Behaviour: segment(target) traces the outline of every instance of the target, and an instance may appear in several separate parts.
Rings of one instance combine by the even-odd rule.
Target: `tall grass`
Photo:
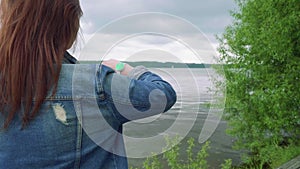
[[[146,159],[143,164],[142,169],[208,169],[209,167],[208,163],[206,159],[209,156],[208,151],[210,148],[209,144],[211,143],[207,141],[197,153],[193,153],[195,148],[195,142],[194,138],[189,138],[187,141],[188,146],[185,151],[181,151],[180,148],[181,143],[177,144],[179,140],[173,139],[169,139],[167,136],[166,141],[167,146],[165,150],[170,149],[163,154],[161,159],[157,158],[160,156],[156,155],[155,155]],[[220,167],[220,168],[225,169],[230,169],[233,162],[229,159],[224,162]],[[178,157],[186,156],[188,158],[186,159],[181,159]],[[129,167],[131,168],[129,169],[139,169],[137,168]]]

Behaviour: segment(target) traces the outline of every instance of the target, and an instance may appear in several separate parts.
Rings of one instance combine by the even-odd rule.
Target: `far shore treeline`
[[[184,63],[166,62],[152,62],[148,61],[130,62],[125,62],[127,61],[123,62],[132,65],[130,66],[135,66],[142,65],[148,68],[209,68],[213,65],[210,64],[198,63]],[[83,61],[79,61],[79,63],[84,64],[98,64],[101,62],[99,61],[87,61],[81,60]]]

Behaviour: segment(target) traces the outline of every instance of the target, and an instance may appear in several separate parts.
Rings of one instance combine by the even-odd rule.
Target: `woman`
[[[176,94],[171,86],[159,77],[141,66],[134,68],[129,65],[113,60],[106,61],[101,65],[85,65],[75,64],[77,60],[66,52],[75,41],[79,27],[79,21],[82,13],[79,0],[1,0],[0,55],[0,123],[2,127],[0,131],[0,168],[6,169],[13,168],[33,169],[50,168],[84,168],[88,169],[105,168],[127,168],[127,160],[125,154],[123,139],[120,134],[122,130],[122,124],[134,119],[146,117],[166,111],[172,107],[176,100]],[[89,127],[95,124],[94,128],[92,132]],[[91,121],[95,116],[97,120]],[[92,104],[94,100],[96,104]],[[159,107],[163,107],[162,111]]]

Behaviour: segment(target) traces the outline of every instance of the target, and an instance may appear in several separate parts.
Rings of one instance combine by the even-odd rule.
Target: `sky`
[[[112,58],[127,61],[159,61],[164,62],[171,61],[176,62],[195,63],[212,62],[219,55],[215,50],[218,44],[215,35],[221,35],[225,28],[232,23],[232,18],[229,11],[237,9],[233,0],[135,0],[83,0],[81,3],[84,15],[81,19],[81,29],[76,48],[72,49],[72,53],[80,60],[104,60]]]

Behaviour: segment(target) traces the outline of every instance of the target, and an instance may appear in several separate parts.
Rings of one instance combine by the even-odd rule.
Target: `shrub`
[[[228,109],[226,116],[230,126],[228,133],[237,138],[236,148],[249,150],[251,152],[244,157],[246,163],[257,168],[270,168],[279,165],[276,160],[284,157],[283,151],[299,147],[300,125],[300,82],[300,31],[299,27],[300,23],[300,0],[236,0],[239,10],[231,12],[234,19],[233,24],[226,29],[222,37],[219,38],[220,44],[219,51],[222,55],[221,63],[225,63],[224,68],[227,80],[226,84],[227,96],[226,106]]]

